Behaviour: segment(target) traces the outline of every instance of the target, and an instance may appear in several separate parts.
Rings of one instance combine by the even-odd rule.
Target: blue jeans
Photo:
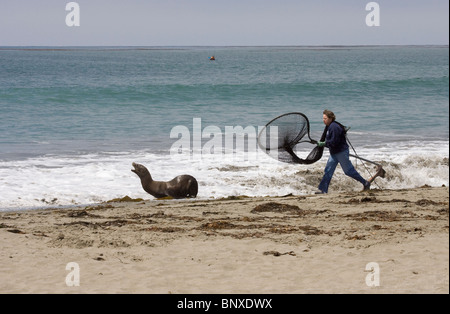
[[[324,175],[318,189],[325,193],[328,193],[328,188],[338,163],[340,164],[345,174],[350,177],[360,182],[364,185],[368,182],[356,171],[349,158],[349,149],[343,151],[336,154],[331,154],[328,160],[324,171]]]

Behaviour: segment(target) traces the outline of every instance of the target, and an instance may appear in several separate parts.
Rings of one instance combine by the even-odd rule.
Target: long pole
[[[380,164],[369,160],[358,156],[357,155],[349,154],[349,156],[354,157],[367,162],[374,164],[378,166],[382,166]]]

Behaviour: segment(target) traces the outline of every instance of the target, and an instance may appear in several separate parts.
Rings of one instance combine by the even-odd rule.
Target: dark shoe
[[[371,183],[368,181],[366,181],[366,183],[364,185],[363,191],[371,190],[370,189]]]

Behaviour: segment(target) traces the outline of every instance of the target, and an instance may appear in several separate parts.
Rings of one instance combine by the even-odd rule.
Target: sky
[[[0,46],[250,46],[283,45],[448,45],[449,37],[449,0],[381,0],[377,1],[359,0],[166,0],[75,0],[79,7],[79,26],[67,26],[66,17],[71,14],[71,24],[76,20],[72,17],[76,12],[71,9],[66,11],[67,0],[0,0]],[[366,17],[370,14],[379,16],[380,26],[367,26]],[[366,5],[370,2],[378,3],[379,11],[366,10]]]

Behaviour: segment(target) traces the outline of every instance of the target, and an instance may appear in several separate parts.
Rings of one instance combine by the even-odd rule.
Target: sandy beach
[[[321,195],[249,198],[238,197],[216,200],[154,200],[124,200],[68,209],[53,209],[0,213],[1,260],[0,265],[0,293],[126,293],[191,294],[267,293],[271,294],[338,293],[449,293],[449,187],[426,187],[402,190],[377,190]]]

